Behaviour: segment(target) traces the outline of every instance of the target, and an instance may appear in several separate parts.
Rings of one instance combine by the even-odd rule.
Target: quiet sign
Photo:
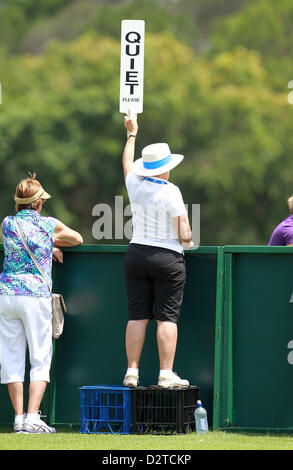
[[[123,20],[121,24],[121,51],[120,74],[120,113],[127,113],[130,107],[134,113],[142,113],[143,109],[143,91],[144,69],[144,42],[145,24],[144,20]]]

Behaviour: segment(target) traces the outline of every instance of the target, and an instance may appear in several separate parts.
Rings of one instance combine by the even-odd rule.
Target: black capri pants
[[[183,298],[183,294],[186,277],[186,270],[184,254],[179,253],[173,250],[152,246],[130,243],[126,253],[124,269],[128,301],[128,306],[129,320],[134,320],[153,319],[177,323]]]

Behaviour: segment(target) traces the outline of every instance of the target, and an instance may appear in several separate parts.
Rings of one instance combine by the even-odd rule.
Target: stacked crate
[[[151,433],[158,434],[185,433],[195,430],[194,413],[200,389],[194,385],[187,388],[169,389],[163,389],[157,386],[131,388],[115,386],[88,386],[80,387],[81,426],[80,433],[89,433],[147,434]]]

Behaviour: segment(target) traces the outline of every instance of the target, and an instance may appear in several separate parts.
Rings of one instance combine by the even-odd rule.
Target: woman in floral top
[[[50,196],[36,179],[34,174],[18,183],[15,194],[16,210],[16,216],[8,216],[3,220],[2,229],[5,256],[3,270],[0,276],[0,332],[1,354],[1,383],[7,383],[10,397],[15,411],[14,432],[45,433],[55,432],[54,428],[49,427],[39,416],[39,407],[49,379],[52,352],[52,306],[51,295],[47,284],[37,269],[18,235],[17,225],[21,231],[30,249],[40,264],[48,282],[52,285],[52,259],[63,262],[62,251],[57,247],[80,245],[83,241],[82,236],[53,217],[44,217],[40,214],[43,204]],[[28,411],[24,414],[23,403],[23,386],[25,371],[25,360],[27,343],[29,349],[30,365],[31,363]]]

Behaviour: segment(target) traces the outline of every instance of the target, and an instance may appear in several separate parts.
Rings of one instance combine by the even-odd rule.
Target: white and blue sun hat
[[[133,164],[132,171],[136,174],[142,176],[153,176],[164,173],[171,170],[175,167],[183,160],[184,156],[179,154],[172,154],[169,147],[168,143],[158,143],[149,145],[142,150],[142,158],[137,159]]]

